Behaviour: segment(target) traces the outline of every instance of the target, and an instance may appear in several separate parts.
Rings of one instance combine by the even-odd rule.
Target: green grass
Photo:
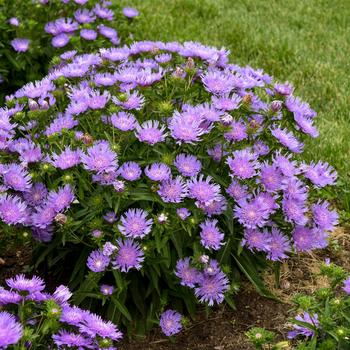
[[[349,183],[350,165],[350,81],[349,77],[350,65],[350,28],[349,24],[350,8],[348,0],[197,0],[123,0],[123,4],[132,4],[142,12],[137,21],[137,33],[134,39],[142,39],[172,41],[200,41],[206,44],[230,49],[232,62],[242,65],[250,65],[256,68],[262,68],[277,79],[282,81],[289,80],[296,88],[296,93],[308,102],[318,112],[317,125],[320,131],[320,137],[315,140],[309,140],[306,145],[306,159],[322,159],[335,166],[346,185],[341,191],[343,205],[350,209],[349,195],[343,193]]]

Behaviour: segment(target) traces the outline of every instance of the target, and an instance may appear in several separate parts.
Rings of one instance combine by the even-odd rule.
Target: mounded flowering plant
[[[101,49],[98,54],[63,55],[61,64],[42,80],[27,84],[7,99],[7,106],[1,110],[1,147],[2,151],[0,213],[3,232],[31,231],[35,240],[44,243],[38,251],[37,265],[46,260],[53,273],[70,273],[70,287],[76,289],[75,302],[92,304],[91,299],[95,299],[95,305],[113,321],[127,325],[141,332],[151,328],[161,311],[169,305],[178,313],[185,307],[193,316],[196,302],[210,306],[225,301],[233,305],[231,294],[236,290],[237,271],[243,271],[263,294],[267,294],[256,272],[266,261],[279,262],[292,254],[325,247],[329,234],[337,223],[338,216],[331,204],[322,199],[322,188],[336,182],[336,172],[330,165],[316,160],[308,164],[302,160],[303,138],[319,135],[314,124],[316,114],[309,105],[295,96],[293,87],[288,83],[279,84],[261,70],[229,64],[226,51],[191,42],[181,44],[143,41],[119,48]]]
[[[123,8],[118,4],[105,0],[15,0],[0,2],[1,9],[0,18],[1,25],[0,76],[2,88],[1,99],[7,94],[12,92],[28,81],[40,79],[46,74],[49,63],[56,56],[68,50],[74,50],[78,52],[83,52],[95,50],[101,47],[108,47],[118,45],[121,41],[126,42],[131,31],[133,19],[139,15],[137,10],[129,7]]]
[[[69,303],[72,294],[66,286],[60,285],[52,294],[45,292],[45,284],[43,280],[36,276],[29,278],[24,275],[19,275],[6,280],[6,287],[0,287],[0,330],[0,349],[24,349],[93,349],[98,350],[103,349],[116,350],[115,345],[123,336],[115,324],[109,321],[105,321],[99,316]]]

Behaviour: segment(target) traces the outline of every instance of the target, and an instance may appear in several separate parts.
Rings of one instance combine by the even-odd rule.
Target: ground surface
[[[317,121],[321,136],[316,140],[310,140],[305,147],[308,159],[322,159],[334,165],[344,179],[344,188],[339,193],[341,205],[350,211],[349,175],[350,171],[350,128],[348,127],[350,118],[350,81],[349,77],[350,61],[348,55],[350,51],[350,25],[349,27],[350,8],[348,0],[306,0],[302,1],[288,0],[237,0],[122,0],[123,5],[131,4],[141,10],[141,16],[137,19],[135,39],[142,39],[170,41],[200,41],[206,44],[231,49],[231,61],[243,65],[250,65],[256,68],[261,68],[281,81],[288,80],[295,85],[297,94],[310,103],[319,114]]]

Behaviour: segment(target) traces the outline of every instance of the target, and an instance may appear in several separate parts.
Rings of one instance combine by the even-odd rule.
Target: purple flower
[[[52,296],[55,301],[61,305],[62,305],[66,304],[69,299],[71,298],[72,294],[68,288],[69,287],[67,287],[63,285],[59,285],[61,286],[57,287]]]
[[[211,183],[212,178],[209,175],[204,181],[204,177],[205,176],[201,175],[197,178],[190,179],[187,183],[188,187],[188,197],[195,199],[200,203],[209,204],[218,198],[220,194],[220,186],[214,183]]]
[[[93,346],[92,341],[90,338],[86,337],[82,334],[78,334],[67,331],[62,329],[56,334],[52,335],[52,338],[54,342],[59,348],[68,346],[68,348],[75,347],[80,348],[78,349],[90,348]]]
[[[99,141],[101,142],[96,142],[93,146],[87,149],[87,154],[81,154],[81,160],[84,165],[85,169],[97,172],[97,173],[112,172],[116,170],[117,166],[117,155],[112,151],[108,142],[104,141]]]
[[[114,287],[109,285],[103,284],[100,286],[100,290],[102,294],[106,296],[111,295],[112,295],[114,291]]]
[[[201,241],[200,241],[203,246],[208,249],[219,250],[220,248],[223,244],[224,235],[216,226],[218,222],[217,220],[211,220],[207,219],[204,223],[200,224],[201,231],[200,233]]]
[[[181,321],[182,317],[181,314],[176,311],[172,310],[168,310],[164,312],[163,312],[160,317],[160,326],[162,330],[163,333],[167,336],[172,336],[179,333],[181,331],[182,327]]]
[[[93,12],[88,10],[89,9],[79,9],[73,13],[76,20],[80,23],[84,24],[87,23],[91,23],[95,21],[95,17]]]
[[[281,172],[276,165],[271,165],[265,162],[261,165],[260,172],[260,180],[259,178],[260,183],[264,186],[264,189],[268,192],[275,192],[279,190],[280,190],[282,182],[282,174]]]
[[[224,134],[225,139],[229,141],[241,141],[247,138],[248,137],[247,130],[245,123],[242,121],[233,121],[230,126],[230,130]]]
[[[18,19],[15,17],[13,17],[8,20],[9,24],[13,25],[14,26],[18,27],[20,23]]]
[[[117,247],[110,242],[106,242],[103,246],[103,250],[102,251],[105,256],[111,256],[117,248]]]
[[[137,9],[129,7],[124,7],[122,11],[123,15],[128,18],[133,18],[139,16],[139,11]]]
[[[199,298],[200,302],[204,303],[208,303],[209,306],[212,306],[215,302],[219,304],[223,302],[224,298],[224,294],[229,288],[229,281],[225,274],[221,271],[217,271],[214,275],[203,274],[198,283],[198,287],[195,288],[195,295]]]
[[[344,279],[344,284],[343,289],[346,294],[350,295],[350,277],[348,277],[345,281]]]
[[[153,221],[152,219],[147,219],[148,212],[141,209],[129,209],[121,218],[121,224],[118,225],[118,228],[123,235],[127,237],[136,238],[143,238],[151,232]]]
[[[117,79],[116,74],[108,73],[99,73],[94,76],[94,81],[97,86],[112,86],[116,83]]]
[[[185,220],[191,215],[190,211],[186,208],[178,208],[176,212],[177,212],[177,215],[182,219],[180,220]]]
[[[25,52],[28,50],[29,46],[30,40],[25,38],[17,38],[13,40],[12,39],[11,44],[12,46],[15,51],[20,52]]]
[[[311,162],[310,164],[303,164],[301,167],[305,177],[311,181],[315,186],[321,188],[326,186],[335,184],[337,176],[337,174],[333,167],[327,163],[323,163],[319,161],[318,163]]]
[[[128,110],[133,110],[133,109],[137,110],[141,110],[145,102],[145,100],[144,96],[137,91],[135,91],[130,94],[131,93],[127,93],[126,98],[125,100],[121,101],[119,101],[116,97],[112,97],[112,101],[117,105],[119,105],[124,108]]]
[[[291,177],[284,179],[282,182],[282,186],[283,193],[285,198],[292,199],[302,202],[306,201],[308,197],[308,189],[306,185],[296,177]]]
[[[10,195],[0,195],[0,217],[2,221],[9,225],[23,224],[27,222],[29,213],[28,213],[26,204],[22,201],[19,197]]]
[[[182,177],[178,176],[174,179],[169,179],[161,183],[158,191],[157,192],[165,203],[178,203],[182,202],[185,197],[187,196],[188,192],[187,186]]]
[[[0,327],[1,331],[0,336],[0,346],[2,349],[6,349],[9,345],[12,345],[17,344],[22,337],[23,333],[23,329],[22,325],[18,322],[17,322],[15,317],[11,314],[7,312],[3,311],[4,312],[0,312]]]
[[[237,180],[233,180],[229,186],[226,190],[226,191],[231,197],[237,201],[238,201],[248,196],[248,192],[247,191],[248,187],[245,185],[241,185]]]
[[[282,129],[276,126],[273,128],[271,128],[271,133],[281,144],[287,148],[292,152],[296,153],[300,153],[303,151],[303,147],[304,145],[294,136],[292,132],[291,132],[286,129]]]
[[[181,175],[190,177],[195,176],[200,172],[202,166],[200,160],[199,162],[198,158],[193,155],[183,153],[178,155],[175,159],[174,164],[178,170],[181,174]]]
[[[121,240],[117,240],[118,246],[118,251],[114,261],[112,262],[115,269],[119,269],[123,272],[127,272],[133,268],[140,270],[142,266],[141,264],[144,260],[144,254],[139,244],[135,242],[131,239],[127,239],[123,241]]]
[[[65,148],[59,155],[55,153],[52,154],[52,164],[57,168],[64,170],[75,166],[79,164],[81,160],[80,159],[82,152],[80,149],[74,150],[71,149],[70,146],[66,146]]]
[[[258,227],[261,227],[265,225],[269,216],[269,212],[264,208],[255,200],[248,201],[244,199],[240,201],[235,205],[234,210],[234,217],[238,219],[238,220],[244,227],[254,229]]]
[[[32,223],[36,228],[45,229],[52,224],[53,221],[57,213],[56,212],[52,207],[48,206],[43,206],[45,207],[40,207],[31,215],[31,219]]]
[[[267,232],[258,230],[259,229],[246,229],[244,232],[244,237],[242,241],[242,246],[246,246],[249,250],[253,251],[254,250],[267,252],[270,248],[270,236]]]
[[[279,260],[288,258],[287,254],[286,253],[291,251],[291,248],[289,240],[286,236],[281,233],[281,231],[276,228],[273,227],[269,236],[269,246],[267,252],[268,259],[272,260],[273,261],[281,261]]]
[[[113,20],[114,15],[113,11],[107,8],[100,5],[101,4],[96,4],[93,10],[96,15],[102,19],[109,20],[109,21]]]
[[[237,177],[241,179],[247,179],[252,177],[256,175],[256,171],[259,167],[259,164],[257,160],[257,156],[253,153],[252,153],[247,149],[242,150],[238,150],[233,152],[233,157],[227,157],[227,163],[232,173],[232,175]]]
[[[239,104],[241,103],[242,99],[241,97],[235,94],[230,95],[232,96],[226,95],[218,97],[216,96],[212,96],[212,102],[214,107],[219,110],[224,111],[231,111],[239,108]]]
[[[315,237],[314,230],[310,228],[302,226],[296,226],[292,233],[295,249],[302,252],[305,251],[309,251],[315,248],[315,243],[317,242],[314,242]]]
[[[80,332],[87,335],[92,338],[99,337],[104,338],[111,339],[116,341],[122,339],[122,334],[114,324],[110,321],[104,321],[99,315],[87,313],[79,327]]]
[[[98,250],[96,250],[91,252],[88,258],[87,263],[88,268],[92,271],[97,273],[105,271],[108,266],[109,266],[110,262],[110,261],[109,257],[105,256],[102,251]]]
[[[26,169],[19,165],[14,163],[6,165],[1,169],[1,173],[3,180],[4,185],[9,187],[17,191],[24,192],[31,188],[32,184],[31,183],[31,177],[28,173]]]
[[[83,29],[80,31],[80,35],[83,39],[91,41],[96,39],[97,37],[97,32],[95,30],[89,29]]]
[[[12,278],[6,280],[6,283],[10,288],[20,292],[29,292],[27,293],[41,292],[45,287],[44,281],[40,278],[36,276],[34,276],[30,279],[25,277],[25,275],[21,274],[19,274]]]
[[[89,108],[95,110],[104,108],[110,98],[110,95],[108,91],[104,91],[102,94],[100,90],[94,90],[90,92],[88,102],[87,100]]]
[[[87,312],[83,310],[76,306],[71,307],[69,306],[65,306],[62,308],[62,312],[60,317],[60,321],[64,323],[66,323],[70,325],[77,326],[83,321]]]
[[[69,115],[65,115],[65,116],[60,115],[55,119],[54,119],[52,123],[48,126],[44,132],[45,135],[48,136],[58,133],[61,133],[63,129],[67,129],[68,130],[73,128],[79,124],[79,122]]]
[[[199,271],[195,268],[190,266],[190,258],[185,258],[177,261],[176,267],[175,274],[181,281],[181,285],[186,286],[192,288],[196,287],[195,286],[199,281],[201,276]]]
[[[19,304],[22,300],[22,296],[16,292],[5,290],[4,288],[0,287],[0,304],[1,306],[9,304]]]
[[[227,208],[227,201],[225,197],[220,194],[217,198],[209,203],[197,203],[197,206],[203,210],[206,214],[206,215],[210,217],[214,215],[219,215],[223,213]]]
[[[111,224],[115,222],[117,219],[116,214],[112,211],[110,211],[106,213],[103,217],[107,222]]]
[[[165,127],[164,125],[160,127],[159,126],[159,122],[154,120],[149,120],[145,122],[140,126],[138,126],[137,125],[135,134],[138,140],[142,142],[144,142],[150,145],[153,145],[157,143],[165,141],[164,140],[167,135],[168,134],[163,131],[165,131]]]
[[[290,96],[286,99],[285,104],[286,106],[294,115],[298,114],[308,118],[313,118],[316,116],[316,112],[310,108],[310,106],[306,103],[300,100],[300,98],[292,96]]]
[[[313,124],[313,119],[311,118],[307,118],[299,114],[294,114],[294,118],[297,124],[297,129],[301,129],[302,132],[309,135],[314,138],[318,137],[319,135],[319,133],[317,129]]]
[[[147,177],[153,181],[164,181],[170,178],[171,176],[171,169],[166,164],[162,163],[154,163],[150,166],[145,167],[145,173]]]
[[[64,187],[60,187],[57,192],[55,191],[50,191],[47,198],[47,205],[55,210],[56,213],[61,212],[68,208],[75,198],[73,190],[70,185],[66,184]]]
[[[274,89],[276,93],[280,95],[287,96],[292,94],[294,90],[293,86],[288,82],[287,82],[283,84],[277,83],[274,85]]]
[[[130,161],[131,162],[126,162],[122,164],[122,165],[118,170],[117,174],[121,176],[126,180],[130,181],[134,181],[138,180],[141,176],[142,172],[141,168],[138,164],[138,163]]]
[[[282,205],[283,211],[285,215],[285,220],[288,222],[292,222],[299,225],[304,225],[308,222],[306,215],[307,210],[306,206],[304,202],[296,199],[290,198],[284,198],[282,202]]]
[[[319,327],[318,315],[316,314],[311,315],[307,312],[303,312],[302,314],[296,316],[295,319],[296,320],[301,322],[310,324],[311,327],[309,328],[295,324],[293,324],[293,326],[294,330],[289,332],[288,335],[288,339],[292,339],[300,335],[307,337],[313,337],[315,334],[313,328],[319,328],[320,326]]]
[[[206,90],[216,95],[223,95],[228,94],[232,91],[235,86],[234,82],[233,75],[228,72],[217,71],[213,70],[208,72],[201,76],[202,82],[204,85]]]
[[[212,159],[216,162],[220,162],[221,158],[222,160],[223,155],[226,155],[226,152],[224,152],[221,144],[217,144],[212,148],[207,150],[208,155],[212,157]]]
[[[113,126],[122,131],[127,131],[135,129],[137,125],[137,121],[135,117],[130,113],[124,112],[120,112],[117,114],[112,114],[110,118]]]
[[[338,224],[338,220],[339,216],[335,210],[329,210],[329,203],[326,201],[323,202],[319,201],[317,203],[312,205],[313,220],[315,224],[319,229],[328,231],[332,231],[334,230],[334,226]]]
[[[284,156],[279,152],[276,152],[275,157],[274,155],[273,163],[279,168],[283,175],[287,177],[291,177],[296,175],[300,173],[299,168],[298,170],[296,161],[291,161],[292,155]]]
[[[51,43],[53,47],[57,48],[61,48],[65,46],[69,43],[70,39],[70,37],[68,34],[64,33],[60,33],[52,38]]]

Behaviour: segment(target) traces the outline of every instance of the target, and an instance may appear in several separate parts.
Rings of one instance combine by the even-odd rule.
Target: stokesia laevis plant
[[[0,348],[17,350],[22,349],[51,349],[55,348],[60,349],[92,349],[99,350],[103,349],[116,350],[115,343],[122,339],[122,334],[112,322],[104,320],[99,316],[69,303],[72,294],[68,288],[62,285],[56,288],[52,294],[45,292],[45,285],[43,280],[36,276],[29,278],[24,275],[19,275],[6,280],[7,288],[0,287],[0,305],[2,310],[0,314]]]
[[[11,93],[28,81],[40,79],[46,74],[48,66],[51,60],[65,51],[64,57],[71,57],[76,53],[97,50],[102,47],[112,47],[130,41],[129,37],[132,31],[132,24],[139,13],[136,9],[128,7],[123,8],[118,4],[105,0],[32,0],[28,1],[18,0],[4,2],[1,6],[0,19],[3,25],[0,37],[3,45],[0,49],[0,72],[2,79],[2,93],[0,98],[4,97],[6,92]]]
[[[119,48],[101,49],[99,54],[85,54],[63,59],[61,65],[42,80],[26,85],[8,98],[7,106],[1,110],[1,146],[2,150],[0,214],[4,231],[31,230],[35,240],[49,243],[43,246],[37,265],[46,258],[55,274],[65,267],[72,272],[70,286],[77,289],[74,301],[81,303],[93,298],[110,319],[124,324],[139,332],[149,329],[167,303],[180,311],[184,305],[193,316],[196,301],[209,305],[226,301],[232,306],[231,295],[236,287],[235,275],[238,269],[244,271],[263,294],[256,267],[261,267],[265,260],[280,262],[291,254],[326,247],[329,233],[337,223],[338,217],[331,204],[322,199],[322,187],[336,183],[336,172],[331,166],[320,161],[306,163],[302,160],[303,138],[318,136],[314,123],[316,112],[294,95],[291,84],[279,84],[263,71],[228,63],[227,52],[192,42],[181,44],[143,41]],[[108,290],[100,285],[115,287]]]

